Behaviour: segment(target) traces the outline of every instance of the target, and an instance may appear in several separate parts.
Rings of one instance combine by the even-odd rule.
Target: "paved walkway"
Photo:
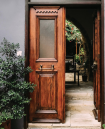
[[[66,98],[65,96],[66,102],[65,106],[66,112],[66,121],[63,125],[62,123],[58,124],[50,123],[52,124],[35,123],[29,123],[29,128],[27,129],[49,129],[47,128],[56,129],[101,129],[101,123],[94,119],[94,117],[92,111],[94,109],[93,100],[93,86],[92,82],[82,82],[82,78],[80,75],[80,86],[77,86],[77,84],[66,84]],[[66,73],[66,81],[68,81],[70,77],[70,81],[72,81],[73,77],[73,73],[72,76],[68,74],[68,76]]]

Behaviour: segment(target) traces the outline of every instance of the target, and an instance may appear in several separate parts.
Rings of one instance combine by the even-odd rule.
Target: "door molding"
[[[105,80],[104,82],[105,74],[105,66],[104,68],[105,62],[104,56],[105,54],[105,47],[104,49],[105,45],[104,32],[104,26],[105,28],[104,24],[105,26],[104,19],[104,14],[105,16],[104,11],[105,7],[104,3],[105,5],[105,0],[102,0],[101,9],[101,45],[100,43],[101,47],[101,81],[100,79],[101,83],[101,125],[104,124],[105,124]]]

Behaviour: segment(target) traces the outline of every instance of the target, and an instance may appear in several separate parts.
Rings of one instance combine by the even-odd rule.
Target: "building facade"
[[[22,51],[22,55],[26,57],[26,61],[25,64],[27,67],[30,63],[29,60],[30,48],[29,50],[30,38],[30,9],[33,8],[37,10],[38,6],[46,6],[46,8],[52,6],[54,7],[57,6],[65,8],[67,16],[66,14],[66,16],[71,19],[76,23],[76,25],[80,27],[81,28],[79,29],[84,28],[85,31],[89,41],[91,42],[93,39],[92,40],[93,34],[93,26],[92,22],[93,18],[92,19],[92,14],[94,11],[95,10],[99,9],[100,11],[100,50],[101,52],[99,56],[100,56],[100,71],[101,69],[100,76],[100,96],[101,94],[100,101],[100,107],[101,123],[104,124],[105,122],[105,77],[104,79],[105,74],[105,70],[104,59],[105,50],[104,43],[105,45],[104,32],[104,27],[105,21],[104,19],[105,15],[104,11],[105,7],[105,0],[59,0],[13,0],[1,0],[0,3],[0,41],[1,43],[4,37],[10,42],[19,43],[20,43],[20,49],[18,50]],[[27,124],[29,121],[29,120],[26,116],[25,118],[17,121],[17,123],[22,129],[22,125],[25,129],[27,128]],[[27,107],[26,110],[26,112],[29,116],[29,112]],[[72,8],[72,12],[70,12],[71,10]],[[77,22],[77,23],[75,22],[76,20]]]

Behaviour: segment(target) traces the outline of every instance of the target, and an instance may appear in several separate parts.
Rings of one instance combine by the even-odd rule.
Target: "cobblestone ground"
[[[77,83],[73,84],[66,84],[65,87],[66,94],[65,95],[65,100],[66,100],[65,104],[66,116],[65,123],[58,123],[60,124],[52,123],[29,123],[29,127],[28,129],[61,129],[101,129],[101,123],[96,120],[95,119],[93,115],[92,110],[95,108],[93,102],[93,83],[89,81],[90,82],[82,82],[82,77],[81,75],[79,76],[80,86],[77,85]],[[74,81],[74,74],[72,73],[66,73],[65,76],[65,80],[68,81]],[[77,76],[76,74],[76,78],[78,78]]]

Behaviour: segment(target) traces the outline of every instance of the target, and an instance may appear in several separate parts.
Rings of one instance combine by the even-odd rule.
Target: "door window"
[[[54,58],[54,39],[55,41],[54,37],[55,39],[54,34],[54,20],[40,20],[40,44],[39,42],[40,46],[40,51],[39,58]]]

